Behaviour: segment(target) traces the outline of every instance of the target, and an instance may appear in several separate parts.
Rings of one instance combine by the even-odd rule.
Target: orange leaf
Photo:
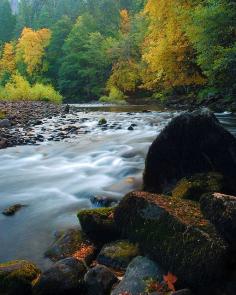
[[[165,276],[164,274],[163,278],[168,287],[171,291],[175,291],[174,283],[175,284],[177,280],[177,277],[170,272],[167,272],[169,273]]]

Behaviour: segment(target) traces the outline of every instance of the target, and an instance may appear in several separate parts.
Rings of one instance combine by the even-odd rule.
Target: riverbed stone
[[[211,194],[207,194],[202,197],[200,203],[202,211],[205,217],[213,223],[216,228],[220,233],[230,244],[234,244],[236,247],[236,197],[218,193]]]
[[[1,120],[0,121],[0,128],[10,128],[11,127],[11,123],[9,119],[3,119]]]
[[[103,265],[98,265],[88,271],[84,277],[85,285],[88,295],[109,295],[112,287],[118,280],[114,273],[105,266]]]
[[[88,264],[90,264],[93,259],[95,255],[96,249],[89,239],[79,230],[77,229],[70,229],[65,232],[58,235],[56,240],[49,248],[45,253],[45,256],[49,258],[53,261],[57,261],[62,259],[65,258],[73,256],[79,260],[83,260]]]
[[[14,213],[16,213],[22,208],[27,206],[25,205],[20,204],[16,204],[14,205],[13,205],[3,210],[2,214],[6,216],[12,216],[16,214]]]
[[[119,233],[114,221],[114,208],[97,208],[93,209],[89,209],[81,210],[78,213],[78,218],[80,222],[83,231],[87,234],[90,239],[97,241],[111,241],[118,238],[119,237]]]
[[[172,196],[176,198],[188,199],[192,200],[199,201],[203,194],[207,193],[216,192],[224,192],[228,190],[226,181],[222,175],[218,173],[210,172],[211,173],[206,173],[196,174],[190,177],[186,177],[180,180],[177,184],[172,192]]]
[[[159,278],[161,280],[163,275],[163,271],[162,270],[155,262],[151,260],[146,257],[139,256],[135,258],[134,258],[130,264],[129,265],[125,273],[124,277],[121,281],[114,289],[111,293],[111,295],[129,294],[136,295],[144,294],[146,287],[146,283],[144,282],[148,279],[153,279],[155,280]]]
[[[147,155],[144,176],[144,182],[143,187],[145,191],[160,193],[167,193],[171,191],[179,180],[185,177],[190,177],[197,173],[203,173],[214,172],[222,174],[226,178],[229,183],[235,190],[236,185],[235,181],[236,177],[236,138],[223,127],[212,113],[206,109],[204,109],[188,113],[184,113],[174,118],[160,134],[152,144]]]
[[[52,295],[59,294],[57,295],[76,294],[83,294],[78,292],[82,290],[83,286],[83,277],[86,270],[85,266],[81,262],[74,258],[70,257],[65,259],[64,259],[57,262],[49,269],[42,274],[34,289],[34,294],[41,295]]]
[[[174,198],[139,191],[130,193],[124,197],[116,209],[114,214],[115,222],[121,231],[123,236],[134,242],[138,242],[143,252],[146,253],[166,269],[174,274],[188,286],[195,288],[199,288],[207,285],[221,276],[225,269],[225,263],[227,255],[228,245],[216,231],[214,227],[205,219],[201,213],[199,204],[193,201]]]
[[[121,241],[117,241],[107,244],[104,245],[97,258],[98,263],[111,267],[115,269],[126,269],[126,268],[133,258],[139,255],[140,254],[139,249],[137,244],[134,244],[126,240],[119,240]]]
[[[31,294],[32,287],[40,274],[40,270],[36,266],[30,262],[23,260],[15,260],[17,261],[12,261],[0,264],[0,294],[7,295],[26,295]]]

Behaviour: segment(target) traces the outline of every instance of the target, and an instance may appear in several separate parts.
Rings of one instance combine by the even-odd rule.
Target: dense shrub
[[[114,87],[111,87],[110,91],[109,96],[103,96],[100,98],[100,102],[119,103],[125,103],[125,100],[126,96],[118,89]]]

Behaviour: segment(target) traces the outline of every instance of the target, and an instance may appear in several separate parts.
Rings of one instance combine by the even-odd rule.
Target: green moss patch
[[[215,192],[223,192],[226,186],[224,178],[221,174],[215,173],[211,172],[213,173],[201,174],[197,174],[193,176],[188,178],[184,178],[178,182],[176,186],[172,192],[172,196],[176,198],[188,199],[192,200],[199,201],[202,195],[206,193]]]
[[[119,237],[119,234],[116,226],[114,220],[114,208],[95,208],[97,209],[82,210],[78,212],[78,216],[82,229],[91,239],[99,241],[110,241]]]
[[[40,271],[35,265],[29,262],[25,261],[20,261],[16,260],[18,261],[13,261],[5,263],[0,264],[0,294],[10,295],[17,294],[21,295],[26,294],[31,294],[31,290],[35,280],[39,277]]]
[[[101,251],[98,256],[97,261],[101,264],[103,264],[109,267],[117,268],[118,269],[122,269],[126,268],[133,258],[139,255],[140,254],[139,249],[137,244],[134,244],[126,240],[121,240],[108,244],[104,245]]]

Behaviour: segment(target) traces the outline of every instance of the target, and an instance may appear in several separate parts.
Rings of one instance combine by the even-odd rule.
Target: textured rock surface
[[[91,239],[99,241],[110,241],[119,237],[119,234],[116,226],[115,226],[113,214],[114,212],[114,208],[99,208],[95,209],[83,210],[79,211],[78,216],[82,229]]]
[[[54,261],[57,261],[67,257],[70,257],[78,254],[78,253],[81,249],[82,248],[90,246],[92,250],[93,246],[92,243],[87,239],[86,238],[80,230],[75,229],[71,229],[60,235],[59,236],[57,240],[52,244],[50,248],[46,251],[45,256],[49,258]],[[87,262],[85,263],[90,263],[92,258],[95,251],[95,247],[94,250],[90,252],[86,253],[89,254],[83,259]]]
[[[102,265],[98,265],[88,271],[84,277],[85,285],[88,295],[106,295],[110,294],[111,289],[114,284],[118,281],[117,277],[106,267]]]
[[[128,293],[126,294],[138,295],[143,294],[145,290],[146,286],[145,281],[147,279],[153,278],[154,279],[158,278],[162,278],[163,273],[156,263],[145,257],[139,256],[135,258],[134,258],[127,268],[125,275],[121,282],[115,287],[111,294],[116,295],[125,294],[126,291]]]
[[[83,264],[74,258],[67,258],[57,262],[54,266],[53,266],[42,274],[39,280],[34,289],[34,293],[38,295],[53,295],[58,294],[62,295],[67,294],[81,294],[77,293],[82,289],[82,282],[85,271],[85,268]]]
[[[211,194],[203,196],[200,202],[201,209],[205,217],[213,223],[216,228],[226,240],[230,243],[236,244],[236,197],[222,194],[218,193],[213,193],[215,194]]]
[[[228,190],[226,181],[225,181],[223,176],[221,174],[210,172],[212,173],[207,173],[197,174],[193,176],[186,178],[181,179],[177,184],[173,191],[172,192],[172,196],[177,198],[188,199],[192,200],[199,201],[202,195],[206,193],[217,192],[225,192]]]
[[[184,177],[192,176],[197,173],[204,173],[213,171],[222,174],[228,179],[230,184],[235,188],[236,170],[236,141],[235,137],[222,127],[213,114],[206,110],[185,113],[173,119],[152,144],[147,155],[144,176],[144,190],[159,193],[171,191],[177,182]]]
[[[138,242],[142,250],[163,266],[164,268],[173,273],[187,285],[196,288],[206,285],[221,276],[224,271],[227,245],[217,233],[214,228],[202,215],[198,204],[192,201],[172,198],[144,192],[134,192],[129,194],[124,198],[116,209],[115,214],[115,220],[123,234],[134,242]]]
[[[35,265],[27,261],[22,261],[18,260],[16,261],[12,261],[5,263],[0,263],[0,294],[7,295],[26,295],[31,294],[33,284],[37,279],[39,277],[40,271]]]
[[[100,263],[116,269],[125,269],[133,258],[139,255],[139,251],[138,246],[134,244],[124,240],[120,241],[116,241],[112,243],[104,245],[97,258],[98,263]]]

